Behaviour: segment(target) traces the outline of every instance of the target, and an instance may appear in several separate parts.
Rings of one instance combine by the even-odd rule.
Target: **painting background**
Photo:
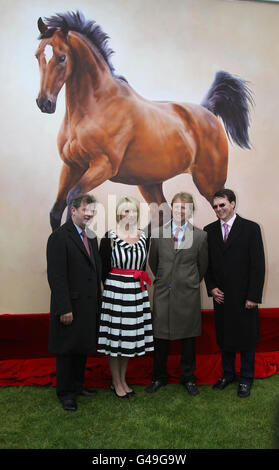
[[[200,103],[211,85],[216,71],[221,69],[240,76],[249,81],[255,98],[250,135],[253,147],[249,152],[230,145],[228,176],[226,186],[235,190],[238,198],[238,213],[259,223],[262,229],[266,254],[267,272],[263,301],[263,307],[278,307],[279,256],[276,232],[279,227],[277,202],[279,159],[277,154],[278,130],[277,114],[279,101],[278,92],[279,48],[278,39],[279,5],[244,1],[216,0],[113,0],[94,1],[90,0],[14,0],[10,2],[0,0],[1,21],[0,39],[1,93],[1,131],[0,152],[1,164],[0,185],[1,191],[0,206],[1,216],[0,239],[1,260],[0,275],[0,313],[41,313],[49,311],[49,289],[46,277],[45,247],[50,232],[49,213],[56,196],[61,163],[56,146],[56,138],[65,111],[63,90],[59,95],[56,113],[52,115],[42,114],[35,102],[39,88],[39,73],[34,54],[38,44],[37,18],[79,8],[87,18],[94,19],[111,38],[110,45],[115,52],[112,61],[118,74],[124,75],[135,90],[145,98]],[[163,188],[168,201],[176,191],[185,190],[193,193],[196,204],[195,224],[200,228],[216,219],[207,201],[198,192],[189,175],[180,175],[166,182]],[[143,201],[137,187],[108,182],[94,190],[97,199],[106,206],[107,194],[132,195]],[[213,308],[210,300],[202,285],[202,308]]]

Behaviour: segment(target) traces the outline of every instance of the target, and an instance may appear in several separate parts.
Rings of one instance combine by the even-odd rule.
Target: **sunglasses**
[[[219,203],[221,204],[217,204],[213,205],[213,208],[214,210],[218,208],[219,207],[221,208],[225,207],[226,203]]]

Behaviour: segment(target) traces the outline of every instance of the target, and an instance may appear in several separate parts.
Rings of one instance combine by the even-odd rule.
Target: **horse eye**
[[[63,63],[66,59],[66,55],[64,53],[62,56],[61,54],[58,58],[59,63]]]

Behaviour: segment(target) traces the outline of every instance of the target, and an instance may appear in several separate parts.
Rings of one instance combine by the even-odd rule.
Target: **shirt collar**
[[[180,228],[182,231],[185,231],[186,226],[188,221],[187,220],[183,226],[181,226],[181,227],[175,224],[176,223],[172,222],[172,229],[174,233],[176,229],[176,228],[180,227]]]
[[[221,220],[221,226],[225,225],[223,224],[226,223],[230,228],[233,224],[236,217],[236,214],[234,214],[229,221],[225,222],[224,222],[225,221]]]
[[[81,234],[83,230],[77,225],[74,223],[75,226],[80,236],[80,234]]]

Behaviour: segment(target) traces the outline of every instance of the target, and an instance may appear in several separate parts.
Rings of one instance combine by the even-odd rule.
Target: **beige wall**
[[[227,186],[235,190],[239,199],[238,210],[240,215],[257,221],[262,226],[267,262],[267,273],[263,307],[278,307],[279,256],[276,231],[279,227],[277,203],[278,195],[278,106],[279,102],[278,83],[279,59],[278,37],[279,5],[240,1],[216,0],[106,0],[99,2],[88,0],[39,0],[14,0],[10,2],[0,0],[1,10],[0,53],[1,79],[1,173],[0,177],[1,197],[0,201],[1,219],[0,237],[1,261],[0,285],[1,313],[36,313],[49,311],[49,290],[46,278],[45,245],[50,232],[49,211],[55,199],[61,163],[56,146],[56,137],[64,112],[63,92],[59,97],[57,110],[54,115],[41,114],[35,103],[39,85],[39,75],[34,53],[38,43],[37,17],[80,8],[88,18],[95,19],[111,37],[110,45],[116,52],[112,60],[118,74],[126,76],[133,88],[145,98],[186,101],[200,103],[213,80],[216,71],[222,69],[247,79],[254,93],[256,106],[252,114],[251,138],[254,148],[247,152],[231,145]],[[167,200],[178,190],[188,190],[194,194],[197,207],[195,223],[200,227],[216,219],[208,203],[200,196],[189,175],[181,175],[165,183],[164,189]],[[105,204],[107,194],[131,194],[141,199],[137,188],[106,182],[94,192],[99,200]],[[210,309],[212,305],[202,288],[203,307]]]

